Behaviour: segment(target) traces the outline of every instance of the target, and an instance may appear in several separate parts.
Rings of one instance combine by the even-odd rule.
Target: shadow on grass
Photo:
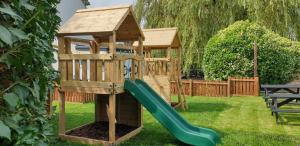
[[[279,120],[278,124],[283,125],[296,126],[300,126],[300,113],[279,113]],[[274,116],[274,121],[276,121],[275,117]]]
[[[232,108],[232,106],[228,104],[224,103],[213,103],[197,102],[191,102],[193,103],[188,103],[188,105],[189,109],[184,112],[222,112],[231,108]],[[179,111],[181,111],[180,109]]]

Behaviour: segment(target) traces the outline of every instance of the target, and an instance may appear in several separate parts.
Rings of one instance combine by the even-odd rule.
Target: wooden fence
[[[182,80],[182,85],[184,94],[190,96],[213,96],[217,97],[226,96],[259,96],[259,79],[258,77],[254,77],[250,78],[249,77],[237,78],[230,77],[227,81],[218,81],[196,80]],[[175,82],[171,82],[170,88],[171,92],[171,94],[176,94],[177,90]]]
[[[258,77],[246,78],[245,77],[241,78],[235,78],[231,77],[226,81],[218,81],[196,80],[182,80],[182,86],[184,94],[190,96],[211,96],[215,97],[234,96],[259,96],[259,79]],[[65,98],[67,102],[78,102],[82,103],[93,102],[94,100],[95,95],[90,93],[65,92]],[[175,94],[177,93],[177,89],[176,85],[174,80],[174,82],[171,82],[170,87],[171,94]],[[59,94],[58,89],[55,89],[53,94],[52,97],[53,100],[58,100],[59,96]]]
[[[93,102],[94,100],[95,94],[89,93],[82,93],[72,92],[66,91],[65,94],[65,100],[68,102],[77,102],[82,103]],[[54,100],[59,100],[59,92],[57,88],[56,88],[53,93],[52,98]]]

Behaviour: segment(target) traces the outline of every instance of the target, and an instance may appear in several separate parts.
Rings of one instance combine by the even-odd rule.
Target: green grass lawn
[[[276,124],[275,117],[272,117],[270,110],[266,107],[264,102],[261,97],[226,97],[222,98],[204,97],[187,97],[189,110],[185,111],[179,111],[182,116],[191,123],[197,126],[208,127],[217,131],[221,136],[222,146],[293,146],[300,145],[300,114],[281,114],[282,121],[285,121],[281,124]],[[183,145],[179,142],[170,133],[158,123],[146,109],[144,115],[144,128],[140,134],[126,142],[122,143],[122,145]],[[92,103],[85,104],[67,103],[66,106],[66,128],[69,129],[93,121],[94,117],[94,104]],[[63,141],[57,141],[56,145],[62,146],[64,145],[81,146],[80,144],[76,144]],[[57,133],[58,114],[56,114],[52,121],[55,126],[55,132]]]

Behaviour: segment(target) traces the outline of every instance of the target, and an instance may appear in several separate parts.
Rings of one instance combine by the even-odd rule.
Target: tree
[[[209,40],[205,48],[203,60],[203,69],[205,74],[205,78],[209,80],[227,80],[228,77],[232,76],[253,77],[253,62],[254,58],[253,47],[253,43],[257,41],[258,51],[258,71],[261,83],[268,84],[274,84],[285,83],[296,78],[300,67],[299,61],[300,59],[300,42],[292,41],[277,34],[255,23],[251,23],[248,21],[239,21],[220,31]]]
[[[201,68],[204,48],[203,49],[210,37],[217,33],[217,31],[224,28],[238,20],[244,20],[248,19],[268,28],[283,36],[296,40],[300,39],[300,0],[236,0],[227,1],[213,0],[137,0],[135,7],[136,16],[139,22],[144,25],[145,28],[168,27],[178,27],[180,31],[183,47],[185,49],[183,55],[183,68],[186,72],[193,64]]]

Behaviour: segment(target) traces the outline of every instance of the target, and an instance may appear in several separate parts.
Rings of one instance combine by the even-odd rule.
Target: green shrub
[[[225,80],[230,76],[253,77],[253,43],[257,41],[258,51],[258,71],[261,83],[268,83],[272,84],[279,83],[284,83],[292,80],[296,77],[300,62],[299,56],[300,46],[299,42],[292,41],[277,34],[255,23],[252,23],[248,21],[238,21],[227,28],[219,32],[209,40],[205,48],[203,62],[203,68],[206,79],[221,80]]]
[[[2,0],[0,3],[0,146],[7,146],[17,145],[24,146],[32,146],[45,145],[51,141],[53,127],[50,125],[46,110],[46,103],[48,92],[53,86],[53,80],[57,78],[57,74],[54,70],[51,65],[54,61],[52,42],[53,42],[60,20],[57,14],[56,5],[60,0]]]

